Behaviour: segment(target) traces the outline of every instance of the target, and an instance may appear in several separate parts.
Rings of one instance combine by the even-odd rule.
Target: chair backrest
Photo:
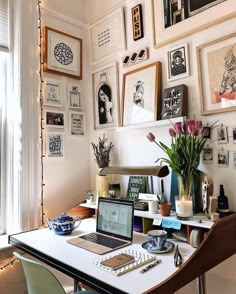
[[[15,252],[14,253],[14,254],[17,258],[21,260],[26,278],[28,290],[28,294],[40,294],[44,293],[51,294],[49,293],[56,294],[65,294],[65,292],[59,281],[57,279],[46,267],[41,264],[37,262],[27,258]]]
[[[235,213],[217,221],[212,227],[197,249],[189,259],[172,275],[160,284],[145,293],[163,293],[167,294],[172,293],[178,290],[190,282],[203,274],[236,253],[236,213]]]

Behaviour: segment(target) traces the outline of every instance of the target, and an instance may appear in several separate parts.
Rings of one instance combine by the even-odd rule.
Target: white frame
[[[84,136],[85,134],[85,114],[81,112],[70,111],[69,114],[69,135],[73,137]],[[73,117],[71,116],[76,116],[76,115],[81,117],[82,123],[82,124],[81,128],[77,128],[77,130],[73,131],[73,125],[72,127],[73,121]]]
[[[178,40],[186,37],[191,35],[196,32],[203,30],[209,27],[220,23],[228,19],[230,19],[236,16],[236,0],[228,0],[203,11],[176,24],[167,28],[164,27],[164,17],[163,0],[152,0],[153,27],[153,44],[154,48],[159,48],[169,43],[172,43]]]
[[[236,126],[232,126],[231,132],[232,140],[233,143],[236,144],[236,136],[234,136],[234,133],[236,135]]]
[[[92,52],[92,56],[93,62],[96,62],[114,54],[119,51],[125,50],[126,46],[125,36],[124,17],[124,13],[123,8],[120,8],[106,16],[100,20],[96,22],[90,26],[90,32]],[[96,36],[100,35],[100,40],[96,37]],[[97,43],[102,41],[104,43]]]
[[[77,109],[82,110],[84,106],[83,105],[83,98],[82,87],[80,83],[73,83],[69,82],[71,83],[67,83],[67,104],[69,109]],[[72,103],[71,98],[72,100],[71,93],[72,91],[79,92],[79,93],[76,98],[75,95],[73,99],[74,103]],[[73,90],[73,88],[77,88],[77,90]],[[77,105],[77,106],[75,105],[76,103]]]
[[[225,168],[229,167],[229,151],[225,150],[218,150],[217,157],[217,162],[219,167],[225,167]],[[225,156],[225,163],[223,163],[219,162],[219,156],[221,155]]]
[[[47,132],[47,141],[46,139],[47,145],[47,151],[46,153],[48,158],[63,158],[64,156],[64,144],[65,146],[64,133],[62,132]],[[49,141],[50,137],[54,137],[56,136],[60,136],[61,138],[61,142],[63,143],[61,143],[59,151],[61,155],[57,155],[56,153],[54,156],[50,150],[49,145],[50,142]]]
[[[221,144],[225,144],[228,143],[228,131],[226,126],[221,126],[216,128],[217,138],[217,143]],[[222,139],[220,134],[221,132],[222,131],[223,131],[224,139]]]
[[[233,166],[235,170],[236,168],[236,152],[233,152]]]
[[[213,148],[210,148],[207,147],[203,148],[203,162],[206,163],[212,163],[213,161]],[[208,156],[212,155],[211,156],[211,157]],[[207,151],[207,155],[206,153]]]
[[[188,77],[190,74],[189,55],[188,45],[186,42],[185,44],[179,45],[169,49],[167,52],[167,62],[168,66],[167,77],[168,81],[171,81],[179,79]],[[182,53],[180,54],[184,54],[184,59],[186,70],[186,72],[176,75],[176,76],[171,74],[171,64],[173,59],[173,55],[175,51],[176,52],[179,51]]]
[[[102,129],[107,128],[118,127],[120,123],[120,109],[118,85],[118,68],[116,63],[111,63],[113,64],[108,65],[105,67],[101,68],[96,71],[92,73],[93,89],[93,104],[94,124],[94,129]],[[99,105],[98,96],[98,89],[101,87],[102,83],[105,83],[110,87],[111,91],[111,97],[113,105],[112,110],[112,117],[113,121],[112,122],[102,123],[99,122],[99,108],[98,103]]]
[[[49,78],[45,78],[44,80],[44,84],[43,89],[44,89],[43,93],[43,97],[44,105],[49,106],[58,107],[62,107],[62,102],[61,85],[61,81],[59,80]],[[53,96],[52,98],[49,96]],[[58,89],[55,88],[58,87]],[[50,86],[50,90],[49,88]],[[54,100],[53,98],[54,96]]]
[[[56,111],[47,109],[45,112],[45,123],[48,128],[60,128],[60,129],[64,128],[65,124],[65,112],[61,111]],[[59,124],[54,124],[48,123],[47,117],[48,119],[48,113],[51,113],[56,115],[56,114],[60,115],[58,116],[63,118],[63,123],[58,125]]]

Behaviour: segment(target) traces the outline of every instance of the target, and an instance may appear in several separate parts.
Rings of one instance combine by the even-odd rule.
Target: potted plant
[[[169,201],[168,203],[167,197],[163,194],[159,194],[161,195],[157,195],[158,203],[159,203],[160,213],[163,216],[169,216],[171,212],[172,205]]]

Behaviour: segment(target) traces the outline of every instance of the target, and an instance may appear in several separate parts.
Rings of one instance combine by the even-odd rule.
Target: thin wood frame
[[[160,86],[161,76],[160,78],[161,70],[161,64],[158,60],[158,62],[147,65],[124,74],[123,76],[122,97],[122,126],[136,124],[153,121],[160,119],[161,107],[160,90]],[[146,87],[146,93],[142,88],[143,97],[141,98],[144,104],[140,108],[141,111],[140,116],[141,118],[133,119],[129,117],[134,109],[137,105],[135,95],[137,93],[137,89],[140,85]],[[145,110],[145,100],[148,104],[148,110],[152,111],[148,117],[144,114],[142,119],[142,108]],[[128,95],[128,91],[136,92],[136,93],[132,93],[131,92],[132,96]],[[145,77],[145,70],[147,75]],[[136,84],[129,84],[136,82]],[[151,71],[152,67],[154,69]],[[130,88],[135,90],[130,90]]]
[[[76,79],[82,79],[82,39],[76,37],[60,31],[54,29],[46,26],[44,29],[43,46],[43,71],[65,76]],[[63,54],[64,50],[67,50],[67,55]]]

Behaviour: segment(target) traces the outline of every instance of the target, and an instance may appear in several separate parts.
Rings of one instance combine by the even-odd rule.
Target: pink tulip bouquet
[[[167,154],[167,158],[159,158],[156,162],[160,161],[167,163],[176,174],[178,178],[179,188],[179,192],[181,196],[187,198],[190,196],[193,177],[197,170],[200,162],[200,155],[205,145],[207,139],[204,136],[204,134],[201,121],[193,120],[185,120],[187,121],[175,123],[172,128],[169,129],[169,133],[172,139],[170,147],[169,147],[160,141],[156,141],[155,136],[151,133],[148,134],[147,137],[149,141],[153,142]]]

